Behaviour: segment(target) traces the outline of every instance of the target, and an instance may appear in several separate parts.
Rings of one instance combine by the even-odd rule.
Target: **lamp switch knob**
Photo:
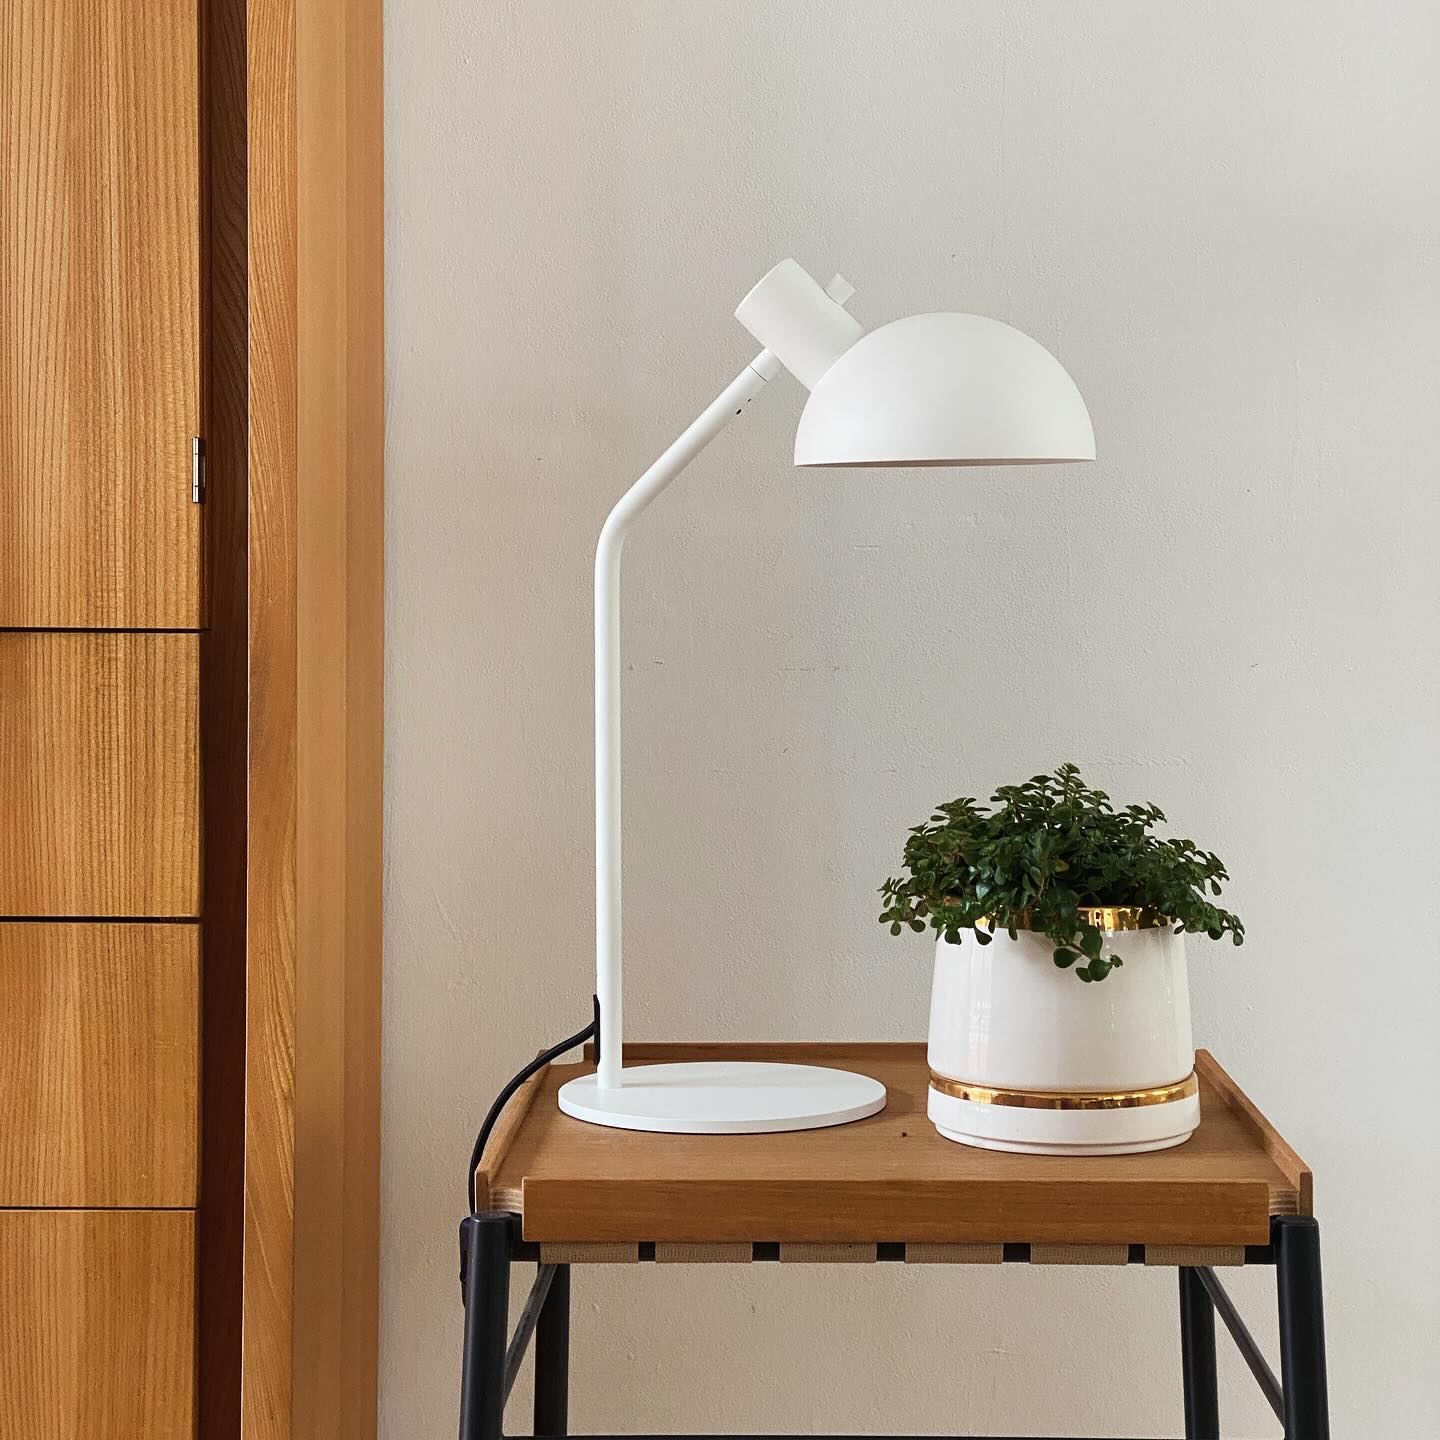
[[[833,301],[842,307],[846,305],[855,293],[855,288],[842,274],[836,273],[825,287],[825,293]]]
[[[757,283],[736,308],[736,319],[801,382],[811,390],[837,359],[864,334],[863,326],[842,307],[852,292],[847,282],[837,276],[827,291],[792,258],[779,262]]]

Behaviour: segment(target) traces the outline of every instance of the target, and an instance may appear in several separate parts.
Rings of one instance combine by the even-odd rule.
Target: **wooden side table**
[[[925,1114],[928,1067],[920,1044],[627,1045],[627,1064],[716,1058],[780,1060],[841,1066],[870,1074],[886,1083],[890,1100],[884,1112],[847,1126],[787,1134],[732,1136],[661,1135],[590,1127],[559,1113],[557,1087],[592,1064],[549,1065],[518,1091],[491,1136],[475,1176],[477,1209],[461,1226],[461,1274],[465,1311],[460,1440],[501,1440],[505,1404],[530,1341],[536,1347],[534,1434],[567,1435],[570,1268],[579,1262],[893,1262],[943,1264],[1145,1264],[1177,1267],[1185,1434],[1191,1440],[1219,1437],[1215,1337],[1218,1314],[1291,1440],[1329,1440],[1318,1228],[1312,1217],[1312,1173],[1206,1051],[1197,1055],[1203,1122],[1189,1142],[1173,1150],[1128,1156],[1064,1159],[973,1150],[939,1138]],[[1280,1326],[1279,1380],[1215,1273],[1242,1263],[1275,1266]],[[510,1268],[518,1259],[536,1263],[536,1277],[513,1337],[508,1334]]]

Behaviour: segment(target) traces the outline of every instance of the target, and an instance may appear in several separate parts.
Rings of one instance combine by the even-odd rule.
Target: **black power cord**
[[[599,1001],[595,998],[593,1019],[581,1030],[540,1054],[513,1077],[500,1092],[491,1107],[477,1135],[471,1157],[466,1179],[467,1212],[476,1214],[478,1198],[475,1186],[475,1176],[492,1131],[507,1103],[521,1086],[536,1073],[566,1052],[592,1038],[596,1038],[598,1058],[599,1016]]]

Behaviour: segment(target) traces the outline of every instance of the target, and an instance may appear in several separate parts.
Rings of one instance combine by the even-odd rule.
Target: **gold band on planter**
[[[1080,906],[1077,911],[1078,922],[1106,932],[1135,931],[1173,926],[1174,920],[1152,909],[1135,906]],[[1016,929],[1029,930],[1033,929],[1028,912],[1022,912],[1015,918]],[[990,917],[981,917],[974,923],[987,929],[990,924]],[[1005,928],[997,923],[995,929]]]
[[[1082,907],[1077,911],[1080,921],[1103,931],[1134,931],[1171,926],[1175,922],[1151,909],[1131,906],[1108,906]]]
[[[1125,1109],[1168,1103],[1198,1094],[1198,1081],[1194,1072],[1176,1084],[1147,1089],[1104,1093],[1009,1090],[970,1084],[941,1075],[931,1069],[929,1086],[941,1094],[972,1102],[1017,1108],[1071,1111]]]

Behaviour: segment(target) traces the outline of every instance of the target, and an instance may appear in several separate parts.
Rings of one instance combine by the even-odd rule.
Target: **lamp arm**
[[[600,1019],[598,1084],[603,1087],[619,1087],[623,1056],[621,816],[621,742],[620,561],[625,536],[637,516],[779,372],[779,361],[763,349],[650,467],[613,507],[601,531],[596,550],[594,590],[595,657],[596,985]]]

